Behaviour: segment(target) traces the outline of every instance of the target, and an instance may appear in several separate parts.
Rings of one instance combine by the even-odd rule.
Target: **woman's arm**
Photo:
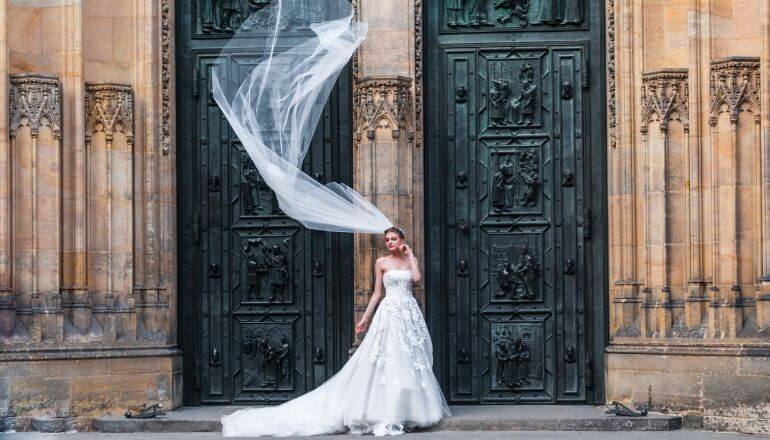
[[[409,260],[411,268],[412,280],[414,284],[419,284],[421,281],[421,273],[420,269],[419,264],[411,249],[408,245],[404,244],[405,254]]]
[[[356,326],[356,333],[362,333],[366,331],[378,304],[381,300],[383,295],[382,266],[381,260],[379,258],[375,264],[375,283],[373,295],[370,299],[366,309],[362,318]]]

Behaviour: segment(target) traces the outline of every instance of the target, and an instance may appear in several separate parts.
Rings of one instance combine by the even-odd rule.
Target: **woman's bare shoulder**
[[[390,260],[391,259],[387,256],[384,256],[377,258],[375,262],[375,267],[380,269],[387,264]]]

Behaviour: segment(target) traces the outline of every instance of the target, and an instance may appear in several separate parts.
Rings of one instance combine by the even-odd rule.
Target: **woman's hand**
[[[412,251],[410,247],[406,244],[402,244],[399,250],[407,256],[410,257],[412,256]]]
[[[367,329],[369,325],[369,320],[367,317],[363,317],[358,323],[356,326],[355,330],[357,334],[359,334],[364,333]]]

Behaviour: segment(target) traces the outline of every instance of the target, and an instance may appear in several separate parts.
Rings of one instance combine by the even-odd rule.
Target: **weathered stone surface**
[[[10,408],[10,378],[6,377],[0,377],[0,418],[7,417],[11,415]]]
[[[173,79],[173,56],[168,34],[173,31],[173,10],[167,0],[99,1],[4,1],[0,6],[0,47],[9,48],[0,55],[0,228],[0,414],[7,428],[57,431],[64,418],[89,413],[117,412],[148,399],[162,400],[168,408],[181,403],[181,365],[166,348],[175,332],[175,276],[175,163],[169,147],[173,141],[172,113],[169,108]],[[142,316],[138,321],[134,289],[139,291],[154,290],[164,292],[154,304],[141,304]],[[133,352],[142,358],[126,358],[126,347],[142,345]],[[165,209],[145,201],[157,199],[163,193]],[[76,426],[86,428],[91,421],[78,417]],[[85,81],[117,81],[125,84],[89,84]]]
[[[625,402],[638,406],[651,405],[656,408],[685,412],[690,418],[685,417],[685,423],[694,427],[700,424],[707,429],[736,431],[754,433],[766,433],[768,416],[770,412],[770,370],[764,357],[741,356],[724,349],[721,356],[717,347],[709,348],[715,353],[695,355],[667,355],[650,347],[647,354],[608,353],[607,358],[607,399]]]
[[[54,416],[62,416],[69,415],[70,409],[68,404],[70,400],[70,392],[68,380],[61,378],[43,378],[31,377],[12,378],[10,384],[10,412],[15,415],[41,415],[50,414]]]
[[[166,408],[171,409],[181,405],[181,375],[177,369],[181,361],[176,357],[158,357],[136,358],[119,358],[0,362],[0,417],[37,417],[35,430],[49,430],[55,432],[66,423],[68,430],[75,426],[83,430],[89,430],[92,417],[106,414],[121,415],[127,410],[148,403],[160,403]]]
[[[67,417],[57,417],[53,418],[44,416],[42,417],[38,417],[32,418],[31,429],[34,431],[46,433],[61,433],[70,431],[74,426],[74,419]]]
[[[767,353],[770,343],[763,297],[770,266],[767,250],[769,191],[760,184],[770,176],[767,145],[761,145],[760,132],[768,133],[770,94],[764,77],[770,73],[770,4],[756,0],[728,0],[710,3],[680,0],[637,3],[608,0],[608,128],[611,140],[608,150],[610,300],[610,346],[607,358],[607,397],[640,404],[652,400],[653,405],[689,412],[706,427],[760,433],[767,401]]]
[[[629,4],[611,0],[607,2],[612,28],[609,58],[614,64],[616,58],[627,60],[610,70],[610,129],[621,142],[612,144],[609,157],[610,231],[610,265],[614,307],[611,334],[619,339],[639,334],[643,337],[738,339],[766,335],[764,318],[758,326],[750,318],[760,287],[759,279],[770,271],[770,263],[759,242],[768,221],[757,209],[765,205],[759,184],[768,172],[765,166],[755,166],[769,153],[762,151],[758,135],[761,121],[760,82],[763,48],[768,38],[760,20],[743,22],[747,10],[760,11],[760,1],[729,1],[706,5],[683,1],[645,3],[644,8],[629,9]],[[633,65],[627,61],[635,53],[645,63]],[[620,286],[640,286],[628,295]],[[685,315],[678,315],[679,304],[685,303]],[[711,304],[706,311],[695,298]],[[641,84],[641,96],[631,99]],[[735,45],[736,39],[745,39],[745,44]],[[632,197],[630,204],[619,195]],[[698,17],[688,26],[688,17]],[[638,304],[626,300],[639,299]]]

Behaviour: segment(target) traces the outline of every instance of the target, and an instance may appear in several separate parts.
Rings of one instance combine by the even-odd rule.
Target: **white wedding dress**
[[[315,390],[278,406],[239,410],[222,418],[223,435],[227,437],[272,435],[277,436],[305,436],[348,432],[352,434],[396,435],[413,428],[432,426],[451,413],[432,370],[432,343],[421,311],[412,293],[411,270],[388,270],[383,276],[385,296],[380,303],[362,343],[340,371]]]

